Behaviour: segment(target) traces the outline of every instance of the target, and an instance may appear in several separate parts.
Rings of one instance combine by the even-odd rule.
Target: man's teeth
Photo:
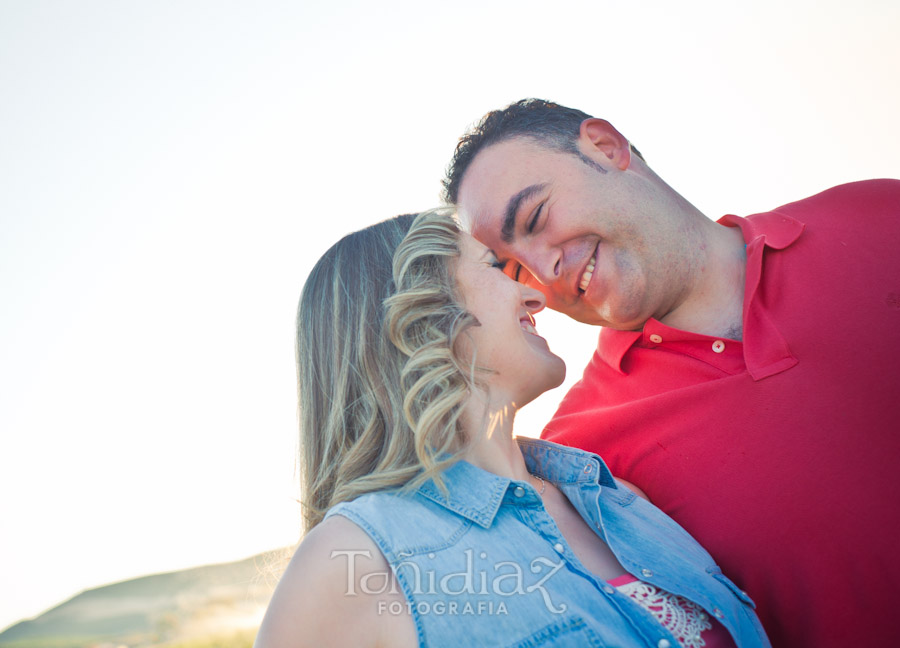
[[[537,333],[533,316],[529,315],[527,319],[520,320],[520,323],[523,329],[530,333],[537,335]]]
[[[579,286],[582,291],[586,291],[588,285],[592,277],[595,266],[596,260],[596,256],[592,256],[582,276]]]

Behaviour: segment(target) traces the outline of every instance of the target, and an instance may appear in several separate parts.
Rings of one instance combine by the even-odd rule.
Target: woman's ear
[[[607,164],[609,163],[621,170],[627,169],[631,161],[631,148],[627,139],[608,122],[598,118],[590,118],[583,121],[580,126],[579,141],[588,154],[595,153],[602,156]]]

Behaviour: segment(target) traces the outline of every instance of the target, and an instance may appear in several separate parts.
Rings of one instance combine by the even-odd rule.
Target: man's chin
[[[600,326],[613,329],[627,331],[637,331],[642,330],[646,320],[629,314],[608,313],[588,308],[584,308],[574,309],[570,308],[568,309],[554,309],[581,323],[594,326]]]
[[[551,309],[561,313],[580,323],[596,326],[608,326],[607,321],[600,313],[590,308],[584,307],[581,303],[579,308],[565,307],[556,308],[550,306]]]

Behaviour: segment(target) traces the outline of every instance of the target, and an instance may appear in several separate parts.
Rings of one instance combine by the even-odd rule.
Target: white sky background
[[[440,179],[458,135],[484,112],[528,95],[548,98],[609,119],[638,146],[658,173],[709,216],[765,210],[845,181],[900,175],[900,5],[891,0],[794,2],[555,1],[354,2],[88,1],[3,0],[0,11],[0,628],[87,588],[148,573],[236,559],[295,542],[299,529],[293,474],[295,407],[292,316],[305,274],[321,253],[341,235],[383,218],[436,205]],[[569,364],[569,384],[577,378],[593,347],[596,331],[544,313],[538,327]],[[519,415],[518,430],[536,434],[564,392],[556,389]]]

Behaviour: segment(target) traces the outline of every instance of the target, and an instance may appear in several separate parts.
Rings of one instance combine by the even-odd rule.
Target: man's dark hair
[[[592,116],[580,111],[541,99],[528,98],[517,101],[503,109],[489,112],[467,133],[459,140],[443,181],[443,200],[448,203],[456,203],[462,178],[470,165],[480,151],[494,144],[518,137],[530,138],[549,148],[574,155],[590,166],[605,174],[605,169],[583,154],[577,147],[581,123]],[[632,145],[631,150],[643,160],[643,155]]]

